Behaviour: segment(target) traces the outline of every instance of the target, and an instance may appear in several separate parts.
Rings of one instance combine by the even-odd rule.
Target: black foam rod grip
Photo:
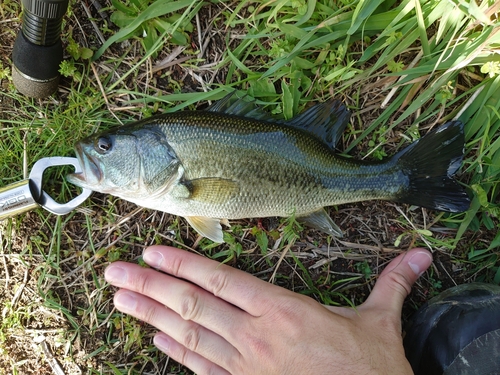
[[[13,72],[13,76],[14,84],[19,91],[28,96],[38,98],[43,98],[52,94],[57,88],[59,77],[59,66],[63,57],[63,51],[60,39],[54,44],[50,46],[42,46],[31,43],[21,31],[17,37],[14,45],[12,59],[14,67]]]

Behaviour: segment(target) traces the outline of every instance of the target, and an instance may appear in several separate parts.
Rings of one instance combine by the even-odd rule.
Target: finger
[[[240,353],[222,337],[200,325],[194,322],[182,319],[178,314],[154,300],[142,295],[126,289],[121,289],[114,295],[114,303],[117,309],[123,312],[133,316],[154,326],[172,338],[187,351],[197,354],[205,359],[205,361],[197,361],[196,366],[208,366],[207,361],[218,365],[227,368],[240,357]],[[176,350],[176,355],[182,352]],[[196,358],[191,356],[189,360]]]
[[[426,249],[416,248],[400,255],[390,262],[381,274],[367,300],[362,306],[365,308],[375,308],[381,310],[385,310],[385,313],[399,318],[401,314],[403,303],[405,299],[411,291],[411,288],[421,274],[429,267],[432,262],[432,255]]]
[[[284,289],[274,286],[244,272],[203,257],[176,248],[163,246],[152,246],[145,250],[142,258],[150,265],[176,277],[188,280],[224,300],[255,316],[262,315],[270,301],[274,301],[277,295],[284,293]]]
[[[155,270],[124,262],[115,262],[106,269],[105,274],[106,280],[116,286],[136,292],[148,297],[171,309],[181,318],[186,321],[192,321],[227,339],[232,343],[236,343],[238,329],[245,320],[249,317],[246,313],[193,284],[159,272]]]
[[[201,374],[228,375],[229,373],[224,369],[200,355],[199,354],[187,349],[171,337],[162,332],[158,332],[154,338],[154,344],[162,351],[176,361],[191,369],[194,373]]]

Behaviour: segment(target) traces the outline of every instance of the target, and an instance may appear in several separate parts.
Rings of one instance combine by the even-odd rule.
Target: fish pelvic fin
[[[398,202],[416,205],[431,209],[448,212],[464,212],[470,207],[470,199],[465,191],[453,177],[461,165],[463,157],[465,139],[463,122],[458,121],[451,121],[430,132],[394,156],[397,163],[409,179],[408,186],[393,200]]]
[[[286,122],[285,124],[296,128],[304,130],[316,136],[319,140],[327,145],[330,149],[335,150],[336,146],[342,135],[349,121],[351,115],[343,103],[337,100],[329,100],[329,101],[315,105],[305,111],[301,114]]]
[[[201,235],[217,243],[224,243],[222,228],[219,219],[212,218],[206,217],[194,216],[189,217],[185,217],[189,224]]]
[[[308,226],[321,231],[329,235],[337,237],[342,237],[342,232],[340,228],[336,225],[326,211],[322,208],[309,214],[304,216],[297,217],[298,221]]]

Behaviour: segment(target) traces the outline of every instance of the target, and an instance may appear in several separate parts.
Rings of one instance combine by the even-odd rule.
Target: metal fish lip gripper
[[[82,169],[77,158],[71,157],[47,157],[39,160],[35,163],[28,178],[0,188],[0,220],[6,219],[37,208],[41,206],[48,211],[57,215],[64,215],[74,210],[81,204],[91,195],[93,191],[89,189],[82,189],[81,194],[66,203],[58,203],[47,193],[42,188],[42,183],[43,173],[48,167],[70,165],[75,168],[75,173],[81,173]]]

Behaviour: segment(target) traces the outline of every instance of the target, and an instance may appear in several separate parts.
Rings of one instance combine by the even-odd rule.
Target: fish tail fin
[[[470,207],[470,200],[464,189],[452,178],[461,165],[463,157],[465,137],[463,123],[459,121],[450,121],[429,133],[394,156],[398,164],[409,179],[408,187],[393,201],[420,206],[436,210],[450,212],[464,212]]]

